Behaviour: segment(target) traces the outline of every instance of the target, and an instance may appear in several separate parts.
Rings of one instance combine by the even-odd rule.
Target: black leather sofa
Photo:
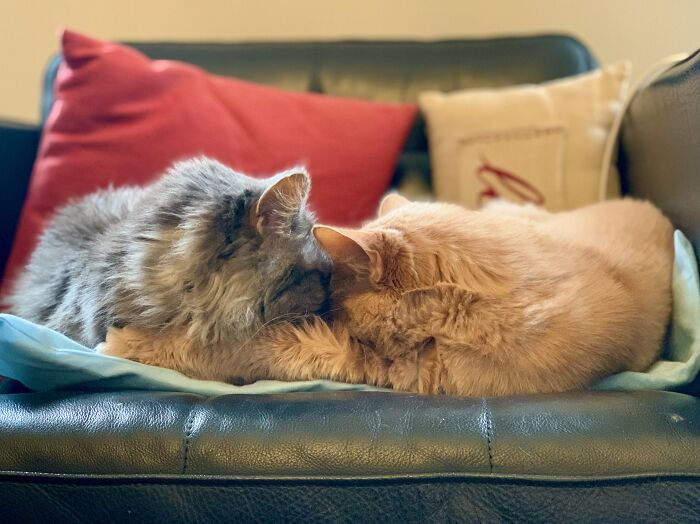
[[[681,392],[587,392],[529,397],[481,399],[374,393],[341,393],[206,397],[174,393],[65,391],[49,393],[31,393],[15,382],[3,381],[0,397],[0,522],[616,522],[700,522],[700,401],[697,383]],[[220,74],[228,74],[290,88],[385,100],[414,100],[419,91],[537,82],[583,72],[597,65],[588,50],[577,40],[562,35],[444,42],[355,42],[272,44],[137,44],[151,57],[184,59]],[[658,203],[700,250],[700,55],[696,55],[667,71],[633,100],[622,128],[620,165],[624,190]],[[40,130],[31,126],[0,125],[0,235],[0,262],[6,258],[35,154]],[[418,121],[397,167],[397,180],[411,170],[428,175],[428,156],[423,124]],[[43,116],[51,105],[51,87],[59,57],[48,68],[43,101]]]

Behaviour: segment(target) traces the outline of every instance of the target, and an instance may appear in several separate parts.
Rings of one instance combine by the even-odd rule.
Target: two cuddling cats
[[[672,226],[651,204],[627,200],[605,202],[574,211],[552,214],[537,208],[497,202],[478,212],[442,203],[412,203],[394,194],[383,199],[377,218],[357,231],[315,225],[306,203],[311,181],[303,170],[290,171],[265,180],[249,178],[209,159],[197,159],[178,164],[150,187],[101,191],[63,209],[45,232],[11,300],[15,314],[53,328],[92,347],[106,339],[102,352],[178,370],[189,376],[242,384],[261,379],[298,380],[321,378],[420,392],[478,396],[574,390],[621,370],[645,370],[658,356],[671,308]]]

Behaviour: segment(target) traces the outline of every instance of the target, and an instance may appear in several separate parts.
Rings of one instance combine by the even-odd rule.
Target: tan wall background
[[[49,56],[57,50],[57,27],[66,26],[106,39],[127,40],[233,41],[255,40],[366,38],[410,38],[427,39],[552,31],[571,33],[580,37],[593,49],[602,63],[625,58],[632,60],[636,79],[657,60],[667,55],[700,47],[700,0],[313,0],[30,0],[0,0],[0,117],[32,122],[38,119],[39,86],[42,70]]]

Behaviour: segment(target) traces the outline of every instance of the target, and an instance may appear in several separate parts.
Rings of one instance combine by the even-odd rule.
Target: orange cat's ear
[[[257,230],[261,233],[267,230],[285,230],[292,222],[293,218],[305,203],[309,193],[311,184],[309,175],[302,169],[296,169],[276,176],[269,187],[263,193],[258,200],[253,219]]]
[[[383,263],[379,252],[371,247],[379,234],[377,233],[318,225],[313,228],[314,235],[322,248],[329,256],[334,264],[358,267],[367,269],[371,281],[375,283],[380,281],[384,272]]]
[[[380,204],[378,214],[379,217],[384,216],[384,215],[409,203],[410,201],[397,193],[390,193],[384,197]]]

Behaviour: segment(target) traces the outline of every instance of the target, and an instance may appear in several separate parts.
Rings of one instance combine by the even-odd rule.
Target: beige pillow
[[[552,210],[571,209],[619,194],[618,180],[608,177],[610,165],[608,142],[614,140],[616,125],[621,115],[630,73],[629,63],[622,62],[586,74],[537,85],[526,85],[506,88],[465,90],[451,93],[425,92],[418,99],[427,121],[434,187],[437,198],[476,208],[490,198],[499,197],[521,202],[532,202]]]

